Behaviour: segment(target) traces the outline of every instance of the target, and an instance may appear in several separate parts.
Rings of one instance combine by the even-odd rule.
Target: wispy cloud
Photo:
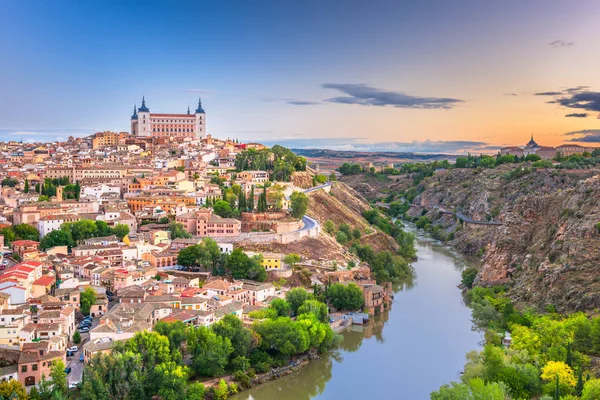
[[[19,140],[23,137],[23,140],[28,142],[41,141],[62,141],[69,136],[80,137],[88,136],[96,132],[95,130],[83,129],[41,130],[29,129],[0,129],[0,140],[8,141]]]
[[[414,153],[434,153],[457,154],[465,154],[470,152],[475,154],[484,153],[494,153],[501,147],[491,145],[487,142],[475,141],[435,141],[431,140],[407,142],[370,142],[366,139],[362,138],[301,138],[297,139],[286,139],[267,141],[263,141],[264,144],[270,145],[279,144],[288,147],[300,149],[324,149],[350,151],[381,152]]]
[[[503,95],[508,96],[512,96],[516,97],[519,96],[515,93],[503,93]]]
[[[534,93],[537,96],[549,96],[554,98],[546,103],[557,104],[565,108],[576,109],[594,112],[600,112],[600,92],[593,91],[589,90],[589,86],[576,86],[574,87],[566,88],[559,91],[550,91]],[[590,115],[588,113],[570,113],[565,115],[565,117],[571,117],[584,118]]]
[[[565,117],[583,118],[585,118],[589,116],[589,114],[587,113],[569,113],[571,114],[566,114]]]
[[[326,83],[321,86],[326,89],[333,89],[342,92],[345,96],[336,97],[325,100],[327,102],[343,104],[352,104],[368,106],[389,106],[401,108],[428,109],[449,109],[464,101],[462,100],[453,98],[435,97],[424,97],[409,95],[402,92],[393,91],[376,88],[363,84],[346,84]]]
[[[549,43],[548,45],[553,48],[569,47],[574,45],[574,42],[569,42],[562,40],[556,40],[554,41]]]
[[[285,103],[292,105],[304,106],[311,105],[317,105],[322,103],[315,101],[308,101],[290,100],[292,101],[288,101]]]
[[[586,130],[582,130],[572,131],[564,133],[564,135],[569,136],[585,135],[594,134],[600,134],[600,129],[584,129]]]
[[[546,92],[542,92],[534,93],[535,96],[558,96],[564,94],[561,92],[553,91],[550,91]]]

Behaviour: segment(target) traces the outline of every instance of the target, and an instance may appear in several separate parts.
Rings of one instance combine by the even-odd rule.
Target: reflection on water
[[[480,334],[471,330],[470,312],[463,302],[460,292],[456,287],[459,282],[462,269],[472,263],[446,247],[419,235],[417,243],[418,261],[414,262],[415,277],[395,285],[396,295],[391,309],[376,317],[366,326],[354,326],[343,334],[344,340],[339,349],[308,365],[303,370],[244,392],[232,398],[238,400],[253,398],[257,400],[353,399],[358,398],[381,399],[428,399],[431,391],[435,390],[442,384],[456,379],[464,364],[464,355],[469,351],[479,348]]]

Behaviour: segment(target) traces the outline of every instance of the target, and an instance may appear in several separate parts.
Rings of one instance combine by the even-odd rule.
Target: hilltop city
[[[152,113],[145,97],[133,111],[130,132],[99,132],[92,135],[47,143],[4,142],[0,144],[1,201],[0,206],[0,324],[1,380],[17,380],[29,390],[44,391],[45,381],[57,385],[53,368],[61,364],[71,389],[81,388],[83,372],[94,359],[156,330],[157,326],[200,327],[231,324],[231,316],[260,333],[255,324],[279,306],[291,304],[290,312],[279,310],[279,316],[301,313],[292,299],[296,296],[328,302],[329,311],[311,323],[322,324],[323,332],[335,332],[353,323],[360,324],[388,307],[392,294],[390,280],[372,276],[372,269],[340,244],[369,235],[376,246],[384,234],[362,220],[361,212],[368,207],[336,181],[336,173],[324,175],[310,168],[305,159],[280,146],[269,148],[258,143],[242,143],[236,139],[217,139],[206,132],[207,115],[199,99],[197,109],[180,114]],[[324,348],[333,340],[329,333],[318,342],[283,354],[303,353],[314,346]],[[210,373],[194,369],[200,376],[218,376],[232,368],[226,357],[225,364]],[[334,200],[341,211],[344,203],[356,203],[340,212],[330,206]],[[347,222],[360,221],[352,232]],[[194,361],[204,354],[191,355]],[[324,305],[315,301],[309,307]]]

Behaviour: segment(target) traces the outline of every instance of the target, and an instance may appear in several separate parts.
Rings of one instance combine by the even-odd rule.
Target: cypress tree
[[[241,212],[247,211],[246,210],[246,198],[244,193],[241,189],[238,198],[238,207]]]
[[[25,180],[24,189],[24,193],[29,193],[29,183],[27,179]]]
[[[45,194],[44,183],[41,183],[40,186],[40,194],[43,195]]]
[[[39,183],[37,183],[35,187],[35,191],[39,194],[41,194],[41,188]]]
[[[78,202],[80,198],[80,190],[81,190],[80,186],[79,181],[76,181],[75,186],[75,197]],[[68,178],[67,179],[68,181]]]
[[[572,368],[573,366],[573,360],[571,348],[571,344],[570,341],[567,345],[567,350],[566,361],[565,361],[568,366]]]
[[[250,195],[247,202],[247,207],[250,212],[254,211],[254,186],[252,186],[250,193]]]
[[[553,400],[560,400],[560,394],[559,377],[557,373],[556,378],[556,384],[555,391],[554,395]]]
[[[577,397],[578,396],[581,397],[583,389],[584,384],[583,379],[583,373],[581,363],[579,365],[577,379],[577,383],[575,388]]]

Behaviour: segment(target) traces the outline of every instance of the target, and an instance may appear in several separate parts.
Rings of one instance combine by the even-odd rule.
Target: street
[[[89,341],[90,336],[89,331],[85,333],[81,333],[81,341],[78,347],[78,351],[71,357],[67,359],[67,367],[71,367],[71,371],[67,377],[69,386],[78,384],[82,380],[82,376],[84,367],[84,363],[79,360],[80,356],[83,352],[83,345]],[[92,329],[99,325],[99,318],[94,318],[92,321]]]

